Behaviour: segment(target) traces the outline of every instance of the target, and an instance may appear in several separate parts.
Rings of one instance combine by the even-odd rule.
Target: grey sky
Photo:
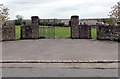
[[[99,18],[108,17],[108,14],[111,9],[112,6],[116,4],[119,0],[0,0],[0,2],[1,2],[10,9],[9,13],[10,15],[10,19],[15,19],[16,17],[14,16],[18,15],[22,15],[24,18],[25,19],[30,19],[30,17],[36,15],[40,17],[41,18],[60,18],[69,19],[71,15],[79,15],[81,19],[82,18]]]

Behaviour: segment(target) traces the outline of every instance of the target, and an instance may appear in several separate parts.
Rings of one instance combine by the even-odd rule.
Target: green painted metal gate
[[[50,40],[50,38],[54,39],[55,37],[55,26],[39,26],[39,38],[49,38]]]

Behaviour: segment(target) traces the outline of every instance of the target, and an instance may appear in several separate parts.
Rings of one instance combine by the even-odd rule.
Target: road
[[[109,41],[104,41],[88,40],[74,39],[76,40],[70,39],[41,39],[37,40],[26,40],[10,41],[2,42],[2,59],[5,60],[82,60],[118,60],[118,44],[117,42]],[[2,69],[2,76],[5,77],[118,77],[118,64],[114,63],[88,63],[78,63],[69,64],[57,63],[28,63],[3,63],[1,67]]]
[[[117,42],[109,41],[104,41],[90,40],[82,39],[84,40],[78,39],[74,39],[76,40],[70,39],[41,39],[37,40],[28,40],[10,41],[2,42],[2,59],[5,60],[118,60],[118,44]]]

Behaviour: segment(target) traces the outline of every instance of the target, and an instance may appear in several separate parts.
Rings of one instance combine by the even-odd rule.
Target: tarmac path
[[[98,41],[94,40],[78,39],[72,40],[74,39],[41,39],[37,40],[28,40],[10,41],[2,42],[2,59],[5,60],[118,60],[118,42],[108,41]]]

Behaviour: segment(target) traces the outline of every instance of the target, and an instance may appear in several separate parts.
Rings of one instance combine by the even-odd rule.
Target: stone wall
[[[32,38],[32,29],[30,25],[24,25],[22,26],[21,27],[21,39],[28,39]]]
[[[74,39],[90,39],[91,37],[91,27],[88,25],[84,25],[86,24],[81,25],[81,23],[79,26],[79,16],[71,16],[70,24],[71,30],[71,38]]]
[[[87,25],[83,24],[85,25],[79,25],[79,38],[82,39],[90,39],[91,37],[91,26]]]
[[[31,18],[32,22],[31,25],[25,25],[21,26],[21,39],[35,39],[39,38],[39,22],[38,24],[39,20],[39,17],[37,16],[32,16]]]
[[[15,40],[15,27],[9,26],[5,26],[3,27],[2,28],[2,40],[5,41]]]
[[[120,25],[102,25],[98,24],[97,27],[97,39],[109,40],[120,39]]]
[[[71,16],[70,24],[71,30],[71,38],[74,39],[91,39],[91,26],[84,24],[80,24],[79,26],[79,16]],[[97,39],[101,39],[105,40],[107,39],[109,40],[120,39],[120,25],[106,25],[98,24],[97,27]],[[35,39],[39,38],[39,33],[41,33],[39,28],[39,17],[37,16],[32,16],[31,19],[31,24],[27,25],[22,25],[21,28],[21,39]],[[7,41],[11,40],[15,40],[15,25],[10,23],[7,23],[8,25],[1,28],[1,34],[0,32],[1,36],[0,37],[2,37],[2,40]]]
[[[39,30],[38,32],[39,28],[37,27],[36,27],[29,25],[24,25],[22,26],[21,27],[21,39],[37,39],[39,36]]]

